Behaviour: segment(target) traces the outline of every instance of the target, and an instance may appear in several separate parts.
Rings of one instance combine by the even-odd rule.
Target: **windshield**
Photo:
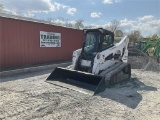
[[[98,51],[98,45],[100,37],[100,32],[88,32],[85,37],[84,51],[85,53],[96,54]]]

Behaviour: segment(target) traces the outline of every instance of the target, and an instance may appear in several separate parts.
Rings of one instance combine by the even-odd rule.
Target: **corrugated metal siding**
[[[0,64],[1,70],[3,69],[7,69],[20,67],[24,66],[33,65],[41,63],[45,63],[49,62],[58,61],[68,60],[72,58],[72,52],[75,50],[80,48],[82,44],[82,36],[83,34],[81,30],[77,30],[69,28],[66,28],[58,26],[50,25],[39,23],[29,22],[20,20],[5,18],[0,17],[0,28],[1,32],[0,43]],[[53,32],[61,33],[61,47],[59,48],[41,48],[40,45],[40,31]]]

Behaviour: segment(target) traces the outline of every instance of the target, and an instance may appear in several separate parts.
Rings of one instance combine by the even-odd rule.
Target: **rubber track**
[[[128,74],[125,74],[122,72],[123,68],[124,68],[129,65],[129,64],[121,62],[117,63],[111,67],[101,73],[100,72],[100,76],[105,76],[105,82],[107,86],[108,86],[112,85],[109,83],[115,84],[130,78],[130,75],[128,76]],[[111,77],[112,79],[114,75],[115,76],[119,74],[121,76],[116,77],[119,79],[112,81]],[[127,75],[128,77],[126,78]]]

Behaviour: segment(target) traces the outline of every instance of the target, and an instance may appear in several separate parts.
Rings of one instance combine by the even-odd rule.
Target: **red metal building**
[[[11,69],[33,65],[59,61],[71,60],[73,51],[81,47],[82,43],[82,37],[83,33],[82,30],[77,30],[75,29],[58,26],[52,25],[52,24],[48,22],[31,19],[21,17],[11,16],[13,15],[0,14],[0,67],[1,71],[4,70]],[[40,47],[40,31],[52,32],[61,33],[61,47]]]

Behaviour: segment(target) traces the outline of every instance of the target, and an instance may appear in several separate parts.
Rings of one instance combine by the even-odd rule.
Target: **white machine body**
[[[98,75],[99,71],[105,70],[106,69],[110,67],[117,62],[121,61],[125,63],[129,62],[128,61],[128,51],[127,46],[128,48],[129,38],[126,36],[122,38],[119,43],[116,44],[112,47],[101,52],[100,52],[95,56],[93,66],[92,71],[91,73],[95,75]],[[78,59],[81,53],[82,49],[78,49],[73,52],[73,56],[72,60],[73,70],[75,69]],[[87,60],[83,60],[83,58],[80,63],[82,66],[86,66],[87,67],[91,66],[91,61]],[[110,56],[116,56],[114,55],[118,55],[118,58],[114,59],[116,58],[108,59],[110,60],[106,59],[106,58]]]

